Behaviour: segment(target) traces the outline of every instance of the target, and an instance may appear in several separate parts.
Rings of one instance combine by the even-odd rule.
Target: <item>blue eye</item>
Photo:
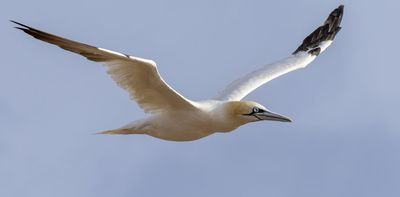
[[[257,113],[261,110],[257,107],[253,107],[253,112],[255,113]]]

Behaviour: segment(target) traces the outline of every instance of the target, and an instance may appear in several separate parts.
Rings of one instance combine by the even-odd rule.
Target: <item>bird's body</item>
[[[145,134],[165,140],[182,141],[190,141],[202,138],[217,132],[229,132],[246,123],[238,119],[234,118],[232,113],[228,109],[236,102],[226,102],[215,100],[207,100],[205,101],[195,102],[196,108],[189,110],[170,110],[156,114],[144,119],[135,121],[117,130],[105,131],[101,133],[116,134]]]
[[[138,121],[135,121],[123,127],[122,130],[114,130],[103,132],[106,133],[122,133],[126,132],[127,134],[136,133],[144,133],[161,139],[179,141],[186,141],[195,140],[209,135],[215,132],[232,130],[238,126],[226,123],[221,115],[222,101],[205,101],[203,102],[196,102],[196,108],[189,110],[171,110],[159,113]]]
[[[111,77],[124,89],[129,92],[131,98],[137,102],[144,111],[150,113],[149,117],[130,123],[118,129],[100,132],[104,134],[146,134],[160,139],[176,141],[189,141],[196,140],[217,132],[229,132],[247,123],[263,120],[290,122],[289,118],[272,112],[260,104],[250,101],[242,101],[243,98],[258,87],[275,78],[292,71],[306,66],[311,62],[332,43],[335,36],[339,31],[343,12],[343,6],[339,6],[329,16],[325,23],[308,36],[292,55],[280,61],[265,66],[231,83],[212,100],[200,101],[193,101],[186,98],[171,88],[160,76],[154,61],[128,55],[96,47],[59,37],[30,27],[17,22],[12,21],[21,26],[17,28],[38,39],[58,46],[64,49],[84,56],[90,60],[103,63]]]

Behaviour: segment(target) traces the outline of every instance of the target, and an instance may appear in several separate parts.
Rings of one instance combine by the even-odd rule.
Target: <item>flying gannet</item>
[[[161,139],[175,141],[189,141],[196,140],[217,132],[229,132],[247,123],[265,120],[291,122],[289,118],[270,111],[261,104],[251,101],[241,101],[245,96],[260,86],[273,79],[292,71],[305,67],[329,46],[341,28],[340,24],[342,19],[344,6],[340,6],[332,11],[326,21],[306,38],[302,43],[289,57],[258,69],[231,83],[213,99],[202,101],[193,101],[186,98],[170,87],[161,77],[154,61],[120,53],[105,49],[92,46],[47,33],[11,20],[20,27],[15,27],[38,39],[58,46],[64,49],[81,55],[90,60],[103,63],[111,77],[124,89],[130,94],[131,99],[135,100],[144,111],[151,114],[149,117],[132,122],[118,129],[99,132],[103,134],[146,134]]]

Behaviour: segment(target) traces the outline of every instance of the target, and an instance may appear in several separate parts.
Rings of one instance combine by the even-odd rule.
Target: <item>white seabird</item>
[[[38,30],[17,22],[11,21],[21,26],[15,27],[38,39],[58,46],[64,49],[81,55],[92,61],[104,63],[111,77],[124,89],[129,92],[132,99],[136,101],[143,110],[151,114],[149,117],[132,122],[118,129],[101,132],[103,134],[146,134],[160,139],[176,141],[187,141],[196,140],[217,132],[229,132],[247,123],[264,120],[291,122],[289,118],[272,112],[262,105],[251,101],[241,101],[244,97],[257,88],[270,80],[297,69],[305,67],[330,45],[341,28],[340,25],[344,8],[342,4],[330,14],[325,23],[305,38],[303,42],[289,57],[258,69],[231,83],[212,100],[198,101],[189,100],[170,87],[161,77],[154,61],[132,56],[109,50],[92,46],[67,39]]]

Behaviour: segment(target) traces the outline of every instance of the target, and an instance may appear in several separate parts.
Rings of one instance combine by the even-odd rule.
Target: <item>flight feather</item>
[[[341,30],[340,24],[342,19],[344,7],[343,4],[330,13],[323,25],[319,27],[303,40],[302,44],[288,57],[276,62],[267,65],[246,75],[245,76],[234,81],[230,84],[214,98],[218,100],[240,100],[242,99],[257,88],[266,83],[280,76],[292,71],[305,67],[310,63],[331,44],[336,35]]]

